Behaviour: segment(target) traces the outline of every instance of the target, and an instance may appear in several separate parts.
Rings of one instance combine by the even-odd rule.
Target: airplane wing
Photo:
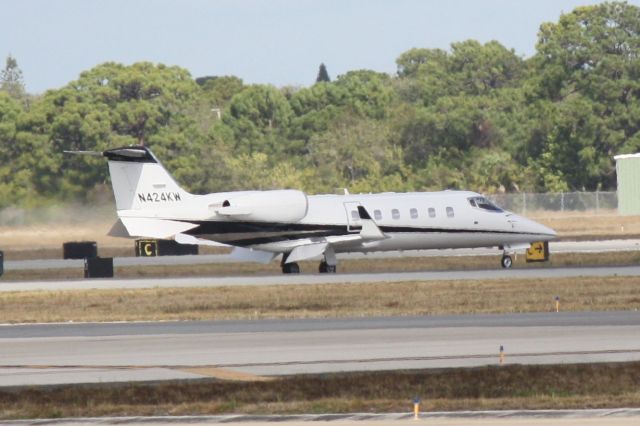
[[[361,233],[355,234],[325,237],[320,240],[303,244],[295,247],[289,254],[285,263],[291,263],[306,259],[310,259],[323,254],[328,248],[348,244],[369,243],[389,238],[380,229],[363,206],[358,206],[358,211],[361,219],[362,225]]]

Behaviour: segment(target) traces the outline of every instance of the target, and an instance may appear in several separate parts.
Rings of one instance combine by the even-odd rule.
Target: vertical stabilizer
[[[107,158],[117,210],[142,210],[174,207],[193,196],[180,187],[148,148],[141,146],[130,146],[103,151],[102,155]]]

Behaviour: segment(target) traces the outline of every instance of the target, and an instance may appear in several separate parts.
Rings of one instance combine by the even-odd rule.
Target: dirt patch
[[[193,367],[191,368],[181,368],[180,371],[188,372],[218,379],[228,381],[239,381],[248,382],[257,381],[261,382],[274,380],[274,377],[261,376],[242,372],[210,367]]]

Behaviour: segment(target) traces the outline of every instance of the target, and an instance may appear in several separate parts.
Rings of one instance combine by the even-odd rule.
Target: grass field
[[[14,292],[0,293],[0,323],[88,321],[178,320],[291,318],[313,318],[418,315],[527,312],[548,312],[555,309],[555,297],[560,296],[562,311],[636,310],[640,308],[640,277],[617,277],[599,278],[590,277],[550,280],[498,280],[384,283],[366,284],[287,285],[275,286],[128,290],[118,289],[110,290]]]
[[[229,382],[209,380],[152,384],[123,384],[71,385],[37,388],[0,389],[0,419],[73,417],[86,416],[186,415],[245,413],[273,414],[302,413],[379,412],[411,412],[413,397],[418,396],[423,400],[422,411],[521,409],[612,408],[640,406],[638,383],[640,379],[640,362],[628,363],[533,366],[514,365],[476,368],[290,376],[262,382]]]

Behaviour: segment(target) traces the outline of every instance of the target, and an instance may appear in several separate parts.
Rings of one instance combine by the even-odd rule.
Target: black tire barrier
[[[143,257],[178,255],[197,255],[199,252],[198,245],[184,244],[180,244],[173,240],[164,240],[144,239],[144,240],[135,240],[135,250],[136,256]]]
[[[74,259],[97,258],[97,243],[94,241],[83,241],[81,242],[65,242],[63,245],[63,259]]]
[[[85,258],[84,269],[84,278],[111,278],[114,276],[113,259],[112,257],[106,258],[95,257],[91,258]]]

